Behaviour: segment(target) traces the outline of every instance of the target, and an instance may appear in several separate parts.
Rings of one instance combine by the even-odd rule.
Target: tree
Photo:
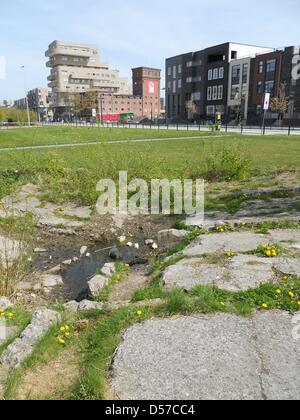
[[[93,84],[91,83],[88,91],[87,91],[83,93],[77,93],[73,94],[69,101],[71,102],[73,109],[74,107],[75,114],[82,116],[91,116],[92,112],[92,108],[93,109],[97,108],[98,104],[98,94],[96,90],[94,88]]]
[[[191,120],[197,116],[197,111],[195,102],[193,100],[189,100],[188,102],[187,100],[187,109],[188,119]]]
[[[278,124],[281,125],[284,117],[284,114],[287,112],[289,104],[289,99],[286,95],[286,83],[282,83],[278,91],[278,96],[271,99],[271,110],[276,113],[278,114]]]

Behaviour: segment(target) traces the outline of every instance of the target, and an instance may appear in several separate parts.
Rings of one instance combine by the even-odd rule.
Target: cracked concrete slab
[[[183,251],[184,255],[191,256],[196,256],[213,253],[220,252],[225,252],[229,250],[236,252],[248,252],[254,250],[261,244],[268,245],[271,239],[267,235],[257,234],[249,232],[231,232],[229,233],[219,233],[204,235],[200,236]]]
[[[250,289],[255,288],[264,283],[276,282],[276,275],[273,269],[273,263],[272,259],[264,258],[251,255],[240,255],[227,260],[222,266],[215,264],[210,264],[206,263],[204,258],[190,258],[181,260],[176,264],[167,268],[163,274],[163,281],[167,289],[180,288],[185,290],[189,290],[199,285],[204,285],[215,286],[221,289],[233,292],[245,291]]]
[[[298,400],[300,396],[300,359],[299,344],[292,339],[292,316],[286,313],[274,311],[267,314],[258,312],[253,318],[245,318],[230,314],[219,314],[211,316],[200,315],[187,317],[181,316],[169,319],[155,319],[132,327],[125,332],[122,343],[117,350],[112,368],[112,377],[111,384],[117,396],[122,400],[246,400],[280,399]]]
[[[56,227],[62,225],[68,228],[79,228],[84,225],[84,221],[90,218],[92,212],[89,207],[81,207],[74,204],[64,204],[64,207],[60,207],[52,203],[42,203],[41,192],[36,185],[29,184],[22,187],[22,188],[18,193],[5,197],[0,204],[0,217],[19,216],[25,213],[30,212],[35,215],[42,226]]]
[[[163,275],[163,281],[167,289],[180,288],[187,290],[191,289],[199,285],[219,285],[226,272],[225,268],[210,264],[206,264],[204,259],[198,258],[192,258],[190,259],[183,259],[176,264],[167,268]]]
[[[271,236],[271,240],[273,243],[277,243],[287,248],[291,248],[300,249],[300,229],[287,229],[285,230],[272,230],[269,232]]]

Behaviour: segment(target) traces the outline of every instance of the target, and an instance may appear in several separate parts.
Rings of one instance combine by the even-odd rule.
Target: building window
[[[239,86],[232,86],[231,93],[231,100],[234,101],[238,100],[239,98],[240,90]]]
[[[259,62],[258,70],[259,74],[262,74],[264,70],[264,62],[262,61]]]
[[[200,101],[201,99],[201,92],[194,92],[193,94],[192,92],[191,98],[192,96],[192,100],[196,101]]]
[[[218,100],[222,100],[223,98],[223,85],[219,85],[221,86],[218,86]]]
[[[177,87],[177,85],[176,81],[173,81],[173,93],[176,93]]]
[[[217,68],[213,70],[213,79],[216,80],[217,80],[219,76],[219,72],[218,68]]]
[[[208,87],[207,92],[207,100],[210,101],[212,100],[212,88],[210,87]]]
[[[218,96],[218,86],[214,86],[213,89],[213,100],[217,100]]]
[[[247,63],[243,65],[242,79],[242,83],[245,84],[247,83],[248,79],[248,70],[249,66],[248,63]]]
[[[178,73],[181,74],[182,72],[182,66],[180,63],[178,66]]]
[[[181,89],[182,87],[182,79],[179,79],[178,82],[178,89]]]
[[[268,60],[266,63],[266,72],[269,73],[275,73],[276,67],[276,59],[271,59],[273,60]]]
[[[223,79],[224,77],[224,67],[220,67],[222,68],[219,68],[219,79]]]
[[[241,70],[240,65],[237,65],[232,67],[232,85],[239,85],[240,83],[240,72]]]
[[[260,80],[257,84],[257,93],[261,95],[263,92],[263,88],[262,90],[263,85],[261,81]]]
[[[211,68],[209,71],[208,69],[208,80],[211,81],[213,77],[213,72]]]
[[[189,68],[193,66],[193,62],[192,61],[188,61],[190,62],[187,62],[186,66]]]
[[[201,76],[197,76],[193,78],[193,82],[197,83],[195,82],[201,82],[202,81],[202,77]]]
[[[168,76],[171,76],[172,72],[172,71],[171,67],[168,67]]]
[[[275,85],[274,81],[269,81],[265,83],[265,93],[270,93],[272,96],[274,92],[274,83]]]
[[[187,83],[192,83],[193,79],[192,77],[188,77],[186,80]]]
[[[176,78],[177,76],[177,67],[175,66],[173,66],[173,78]]]

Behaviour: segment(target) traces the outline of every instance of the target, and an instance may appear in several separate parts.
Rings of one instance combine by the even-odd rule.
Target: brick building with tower
[[[160,96],[161,84],[161,70],[147,67],[132,68],[132,74],[133,94],[131,95],[110,94],[106,93],[99,93],[98,110],[98,116],[104,121],[111,121],[109,122],[119,121],[124,115],[129,117],[138,118],[147,118],[153,120],[159,118],[161,111],[161,100]]]

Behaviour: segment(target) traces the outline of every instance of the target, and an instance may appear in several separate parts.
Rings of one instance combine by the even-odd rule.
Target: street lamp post
[[[29,127],[31,126],[31,122],[29,106],[27,92],[27,84],[26,77],[25,66],[21,66],[22,70],[23,70],[24,82],[25,99],[27,112],[28,125]]]

